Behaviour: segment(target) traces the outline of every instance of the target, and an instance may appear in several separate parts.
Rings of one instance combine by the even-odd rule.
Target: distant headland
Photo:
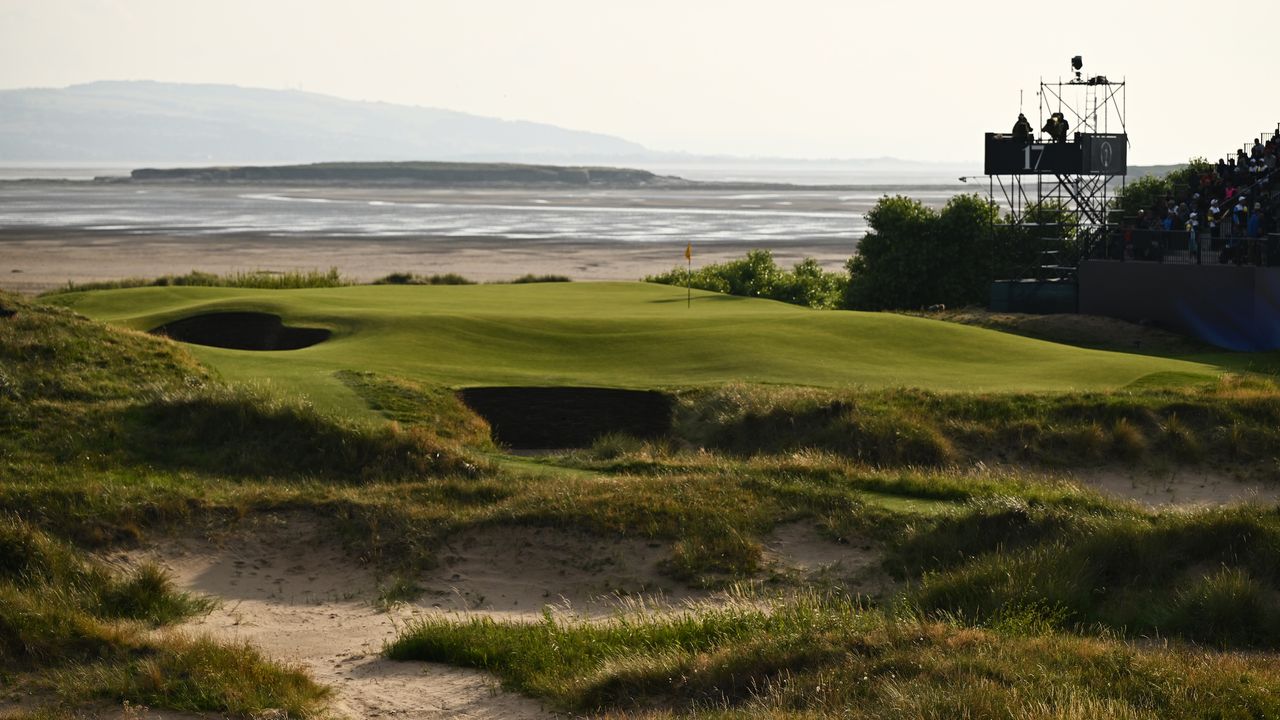
[[[631,187],[652,186],[687,186],[695,183],[676,177],[659,175],[645,170],[609,167],[540,165],[503,163],[426,162],[334,162],[307,164],[270,166],[226,166],[159,169],[147,168],[133,170],[129,179],[141,182],[164,181],[205,183],[262,183],[401,184],[449,186],[519,186],[538,185]]]

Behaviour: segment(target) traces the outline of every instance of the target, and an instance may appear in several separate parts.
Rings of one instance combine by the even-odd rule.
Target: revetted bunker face
[[[281,318],[274,314],[254,312],[217,312],[193,316],[168,323],[151,330],[151,334],[162,335],[181,342],[230,349],[263,351],[292,350],[310,347],[326,340],[332,335],[327,329],[284,326]]]
[[[487,387],[463,389],[459,394],[465,403],[489,422],[495,441],[515,449],[543,449],[589,446],[596,438],[609,433],[621,433],[642,438],[658,437],[669,431],[672,422],[673,398],[661,392],[577,387]]]

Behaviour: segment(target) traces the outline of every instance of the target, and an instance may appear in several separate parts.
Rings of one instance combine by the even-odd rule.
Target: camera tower
[[[1085,77],[1081,56],[1072,57],[1072,76],[1051,82],[1041,78],[1038,91],[1039,119],[1029,137],[992,133],[986,135],[985,173],[989,179],[989,198],[1002,209],[1005,217],[996,231],[1012,229],[1021,237],[1036,243],[1041,258],[1026,274],[1040,280],[1074,280],[1077,262],[1087,256],[1115,225],[1110,206],[1117,184],[1122,189],[1127,171],[1126,82],[1109,80],[1105,75]],[[1069,124],[1069,130],[1052,137],[1050,124],[1055,116]]]

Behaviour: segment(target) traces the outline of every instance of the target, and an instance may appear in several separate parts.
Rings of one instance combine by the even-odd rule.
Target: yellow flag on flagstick
[[[691,241],[687,243],[684,255],[689,266],[686,275],[686,285],[687,307],[691,307],[691,266],[692,250]]]

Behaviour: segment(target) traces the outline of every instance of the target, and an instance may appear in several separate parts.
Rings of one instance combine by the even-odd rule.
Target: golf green
[[[695,291],[687,307],[684,289],[652,284],[619,282],[452,286],[355,286],[329,289],[265,290],[193,287],[156,287],[66,294],[48,298],[93,318],[145,331],[193,315],[252,311],[279,315],[287,325],[331,329],[329,339],[307,348],[284,351],[250,351],[191,346],[195,354],[231,381],[267,381],[335,409],[363,410],[363,405],[333,374],[340,369],[366,370],[451,386],[515,385],[662,388],[738,382],[833,387],[917,387],[947,391],[1051,391],[1111,389],[1137,383],[1206,381],[1218,373],[1214,366],[1165,358],[1082,349],[966,326],[894,314],[812,310],[782,303]]]

